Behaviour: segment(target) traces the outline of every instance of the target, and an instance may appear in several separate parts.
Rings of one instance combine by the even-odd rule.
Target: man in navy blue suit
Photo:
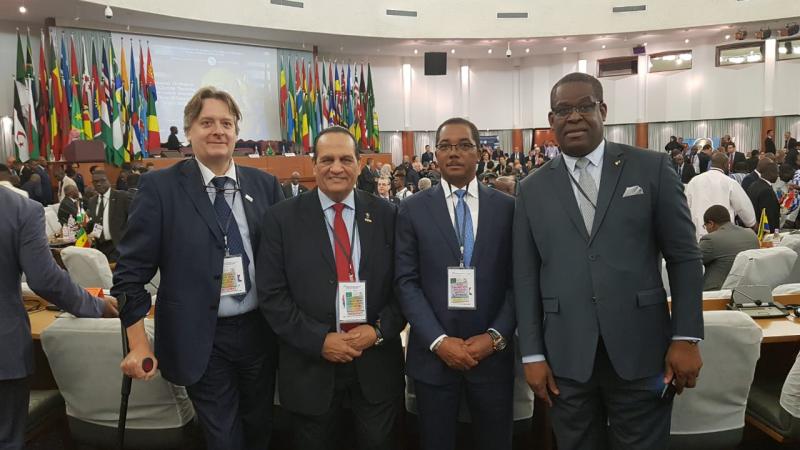
[[[407,351],[407,372],[415,385],[422,448],[428,450],[450,450],[454,448],[460,398],[465,394],[471,417],[477,449],[510,449],[512,441],[513,350],[509,346],[515,327],[510,269],[512,256],[511,237],[514,203],[510,196],[484,186],[476,180],[476,167],[479,157],[479,133],[475,125],[461,117],[444,121],[436,133],[437,159],[441,166],[442,180],[440,185],[411,196],[400,204],[396,229],[396,277],[402,310],[411,325],[411,333]]]
[[[207,87],[199,90],[184,108],[184,133],[191,142],[196,159],[186,160],[166,169],[145,174],[141,179],[138,192],[132,204],[127,230],[118,247],[120,255],[114,278],[114,296],[128,296],[121,315],[129,337],[130,352],[121,365],[123,372],[137,379],[151,379],[155,374],[155,368],[146,374],[142,369],[142,360],[153,358],[165,379],[186,387],[204,431],[208,449],[267,449],[269,440],[277,347],[275,336],[259,311],[254,267],[259,247],[261,219],[268,208],[283,199],[282,189],[275,177],[259,170],[235,165],[232,156],[239,129],[240,111],[230,94]],[[152,303],[144,287],[158,270],[162,272],[156,307],[155,353],[151,348],[144,331],[143,320]]]

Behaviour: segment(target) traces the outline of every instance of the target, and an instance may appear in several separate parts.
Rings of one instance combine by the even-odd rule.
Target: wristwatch
[[[504,337],[497,331],[493,329],[486,330],[490,336],[492,340],[492,345],[494,350],[498,352],[504,350],[506,347],[507,343]]]
[[[373,325],[374,330],[376,334],[377,338],[373,345],[376,346],[380,346],[384,341],[383,335],[381,331],[379,325],[379,321],[377,324]]]

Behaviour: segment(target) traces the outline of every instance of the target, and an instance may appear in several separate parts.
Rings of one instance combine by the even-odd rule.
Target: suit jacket
[[[759,179],[760,179],[760,175],[754,171],[752,171],[746,176],[745,176],[741,183],[742,188],[746,193],[752,184],[752,183]]]
[[[790,137],[789,139],[785,141],[785,147],[787,151],[792,150],[796,150],[797,146],[797,141],[794,137]]]
[[[693,165],[685,162],[680,170],[679,177],[682,183],[687,184],[696,174]],[[676,174],[679,169],[677,166],[673,166],[676,168]]]
[[[423,152],[421,156],[421,162],[424,166],[427,163],[429,163],[434,160],[434,152],[432,151],[430,152]]]
[[[59,208],[57,214],[59,222],[63,225],[67,224],[71,216],[73,217],[77,216],[79,210],[78,205],[74,200],[66,196],[59,204]],[[78,203],[82,200],[78,199]]]
[[[746,162],[746,158],[744,154],[740,152],[736,151],[733,153],[733,157],[730,155],[728,155],[729,161],[728,167],[729,169],[729,173],[733,173],[735,169],[737,164],[741,162]],[[731,161],[732,158],[732,162]]]
[[[336,311],[337,275],[334,256],[317,189],[281,203],[267,211],[262,226],[262,239],[257,266],[256,280],[262,312],[280,339],[278,382],[282,406],[291,411],[307,415],[317,415],[328,411],[334,392],[337,365],[324,359],[321,354],[327,332],[336,332]],[[393,266],[395,207],[370,194],[355,190],[356,223],[360,244],[359,278],[367,283],[367,322],[374,325],[378,323],[385,340],[382,345],[368,348],[353,362],[362,394],[369,403],[385,401],[403,395],[403,355],[399,336],[406,323],[400,312],[393,286]]]
[[[0,241],[0,283],[0,355],[0,380],[6,380],[24,378],[31,374],[34,368],[33,346],[29,319],[23,303],[20,285],[22,272],[26,275],[26,280],[30,288],[38,295],[75,315],[83,317],[100,317],[103,311],[102,303],[88,294],[85,290],[73,283],[66,272],[57,266],[51,254],[45,231],[44,210],[40,204],[25,198],[8,189],[0,188],[0,202],[3,206],[3,212],[0,216],[0,235],[4,236]]]
[[[471,263],[476,269],[476,310],[447,310],[447,267],[459,267],[460,251],[453,224],[450,218],[442,186],[438,185],[407,198],[399,206],[396,236],[396,281],[399,291],[401,308],[412,326],[407,351],[408,376],[430,384],[452,384],[463,376],[471,382],[491,382],[506,381],[513,377],[513,349],[509,348],[489,356],[472,369],[463,373],[449,368],[430,348],[435,339],[444,334],[465,339],[486,332],[490,327],[497,330],[511,343],[515,327],[511,271],[511,231],[514,205],[512,197],[479,184],[479,203],[478,226]]]
[[[286,199],[293,197],[293,191],[291,182],[285,182],[282,186],[284,197]],[[301,184],[298,184],[298,195],[308,191],[308,188]]]
[[[773,139],[766,137],[764,143],[764,151],[769,153],[776,154],[776,147]]]
[[[756,234],[750,229],[740,227],[732,223],[728,222],[715,231],[701,237],[699,243],[705,268],[703,290],[717,290],[721,288],[731,269],[736,256],[742,251],[759,248],[759,243]]]
[[[41,166],[36,166],[35,173],[39,174],[41,179],[41,198],[44,205],[48,205],[53,203],[53,190],[50,177],[48,172],[45,168]]]
[[[771,232],[780,228],[780,206],[776,195],[770,184],[760,177],[752,183],[747,190],[748,196],[752,202],[757,219],[760,218],[762,209],[765,210]]]
[[[120,313],[125,327],[129,326],[145,316],[151,306],[151,299],[144,287],[160,268],[161,279],[156,302],[155,354],[159,361],[159,367],[164,378],[176,384],[187,386],[198,381],[206,369],[214,338],[221,287],[221,272],[225,250],[223,236],[196,160],[188,159],[165,169],[149,172],[141,176],[138,193],[132,203],[128,231],[116,248],[120,255],[115,269],[112,295],[118,298],[125,293],[128,302]],[[256,259],[261,237],[261,218],[268,209],[283,198],[278,180],[274,176],[254,168],[237,166],[237,177],[248,225],[251,244]],[[264,345],[275,345],[268,341]]]
[[[369,166],[365,165],[362,169],[360,175],[358,176],[357,183],[358,188],[364,191],[371,193],[375,193],[377,184],[374,173],[370,170]]]
[[[131,201],[131,195],[126,191],[122,191],[111,189],[109,203],[105,207],[110,208],[108,213],[109,227],[111,238],[115,247],[118,247],[121,240],[126,231],[129,217],[129,212]],[[100,197],[99,195],[87,200],[87,212],[92,222],[87,229],[91,230],[94,223],[103,225],[103,218],[96,216],[98,204]]]
[[[523,167],[526,163],[528,159],[528,158],[523,152],[519,152],[518,159],[516,154],[512,152],[509,155],[507,162],[514,162],[517,160],[519,160]]]
[[[587,233],[566,169],[562,154],[522,181],[516,205],[514,228],[514,281],[521,355],[544,354],[556,376],[586,382],[592,375],[598,341],[602,338],[616,373],[627,381],[663,373],[665,355],[673,335],[703,338],[701,258],[683,188],[667,155],[606,141],[596,209],[591,233]],[[672,293],[672,312],[671,317],[661,277],[661,254],[667,261]],[[637,185],[642,194],[623,196],[630,187],[634,192]]]
[[[710,157],[703,152],[698,152],[697,154],[699,166],[699,173],[704,173],[708,170],[710,161]]]

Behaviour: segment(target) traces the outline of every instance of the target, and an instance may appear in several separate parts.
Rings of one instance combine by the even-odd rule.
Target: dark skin
[[[476,167],[480,155],[477,143],[473,140],[470,128],[463,124],[450,124],[440,129],[438,145],[443,144],[452,144],[470,143],[475,147],[470,151],[462,151],[451,147],[443,151],[437,148],[436,157],[441,166],[442,178],[455,187],[462,188],[475,179],[476,173]],[[452,369],[463,371],[468,370],[478,365],[480,361],[494,353],[493,342],[491,337],[487,332],[471,337],[465,340],[454,337],[446,337],[436,351],[437,356],[445,362]]]
[[[583,157],[595,150],[603,140],[603,123],[607,115],[607,105],[596,97],[590,84],[581,82],[564,83],[556,90],[554,101],[550,108],[554,110],[565,107],[595,104],[594,108],[586,114],[581,114],[574,110],[567,117],[559,117],[552,110],[548,115],[548,119],[564,154],[574,157]],[[688,341],[676,340],[671,343],[665,358],[664,383],[674,383],[677,394],[682,393],[683,389],[695,387],[702,363],[698,347]],[[547,361],[524,364],[526,380],[537,397],[552,407],[551,395],[560,395],[559,390]]]
[[[96,172],[92,174],[92,183],[95,189],[98,194],[103,195],[110,189],[110,184],[106,174],[97,170]]]

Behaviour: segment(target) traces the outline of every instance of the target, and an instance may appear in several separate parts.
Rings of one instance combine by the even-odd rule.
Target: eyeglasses
[[[552,111],[556,117],[562,118],[566,118],[570,116],[574,111],[579,113],[581,115],[587,115],[593,112],[596,106],[602,103],[602,101],[595,101],[591,103],[582,104],[575,106],[566,106],[555,108]]]
[[[460,152],[468,152],[474,150],[476,147],[476,145],[468,142],[462,142],[457,144],[448,144],[442,143],[435,145],[438,151],[446,152],[452,150],[450,149],[457,150]]]

